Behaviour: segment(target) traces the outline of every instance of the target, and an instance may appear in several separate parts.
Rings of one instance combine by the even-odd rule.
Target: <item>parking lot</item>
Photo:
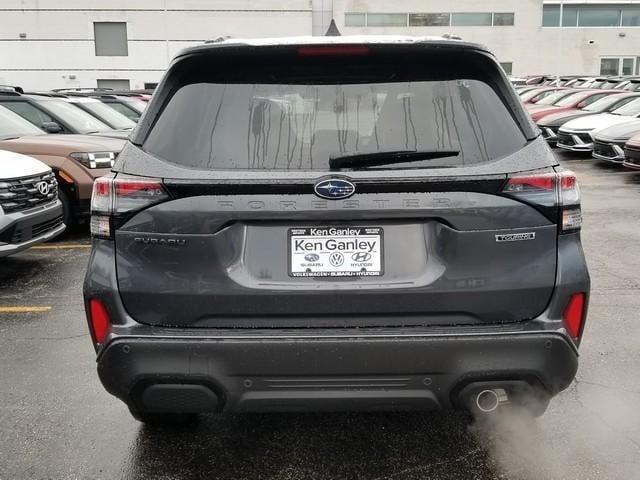
[[[469,427],[462,416],[412,413],[325,414],[279,414],[206,417],[194,426],[177,429],[144,427],[132,419],[125,406],[104,391],[95,373],[94,353],[87,333],[80,290],[91,245],[87,233],[75,233],[0,261],[0,423],[0,479],[235,478],[343,478],[392,479],[503,478],[628,479],[640,476],[640,324],[637,319],[640,306],[640,173],[558,153],[565,165],[577,172],[583,192],[583,241],[592,278],[591,302],[577,380],[553,402],[545,415],[537,421],[516,415]]]

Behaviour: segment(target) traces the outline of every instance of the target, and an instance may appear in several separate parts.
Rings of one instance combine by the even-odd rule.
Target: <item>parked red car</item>
[[[543,86],[525,92],[520,94],[520,97],[523,104],[527,105],[534,104],[538,101],[552,94],[556,91],[565,90],[560,87],[555,87]]]
[[[615,90],[578,90],[561,98],[552,104],[541,108],[531,109],[529,111],[533,120],[536,122],[545,116],[553,113],[557,113],[577,108],[583,108],[600,99],[608,95],[619,92]]]

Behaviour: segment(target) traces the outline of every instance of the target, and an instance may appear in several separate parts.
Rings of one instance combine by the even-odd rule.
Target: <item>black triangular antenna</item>
[[[336,25],[334,19],[332,19],[327,31],[324,36],[341,36],[341,34]]]

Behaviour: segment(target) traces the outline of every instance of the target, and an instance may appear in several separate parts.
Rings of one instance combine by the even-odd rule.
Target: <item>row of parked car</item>
[[[12,254],[53,238],[69,227],[87,222],[90,214],[89,207],[94,179],[108,173],[131,131],[135,127],[151,96],[149,91],[117,91],[102,89],[80,89],[39,92],[25,92],[19,87],[0,86],[0,257]]]
[[[640,169],[640,89],[636,90],[636,85],[640,88],[640,79],[614,77],[607,85],[588,83],[588,87],[565,78],[562,86],[562,79],[535,85],[522,85],[516,87],[522,101],[549,144],[565,150],[576,152],[587,152],[597,159],[624,165],[629,168]],[[618,83],[612,84],[615,79]]]

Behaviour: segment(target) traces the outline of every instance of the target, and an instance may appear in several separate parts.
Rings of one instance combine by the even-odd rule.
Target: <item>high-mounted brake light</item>
[[[368,46],[364,45],[328,45],[326,46],[300,46],[297,51],[299,56],[311,57],[312,56],[344,56],[367,55],[370,51]]]
[[[578,293],[573,295],[572,295],[563,314],[563,320],[566,328],[570,336],[575,339],[579,339],[582,331],[585,314],[585,293]]]
[[[546,172],[519,174],[511,176],[503,189],[503,193],[531,204],[547,208],[560,207],[560,231],[565,233],[578,231],[581,227],[580,191],[577,179],[574,173],[570,171],[562,171],[560,172]]]
[[[91,204],[91,235],[99,237],[110,238],[112,234],[113,222],[114,217],[125,215],[160,202],[168,198],[160,180],[148,178],[130,177],[118,177],[106,176],[97,179],[94,183]]]
[[[93,298],[89,300],[89,309],[88,313],[90,330],[94,343],[98,344],[102,344],[106,337],[110,327],[110,317],[104,304],[99,299]]]

